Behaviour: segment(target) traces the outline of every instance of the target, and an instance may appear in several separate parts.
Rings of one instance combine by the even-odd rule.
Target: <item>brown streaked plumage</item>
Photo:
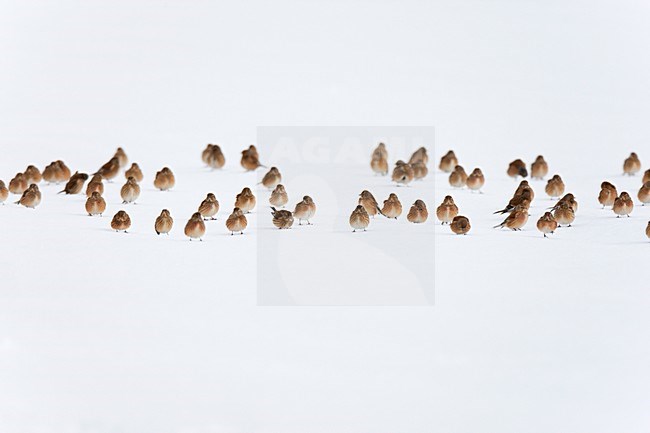
[[[458,164],[454,169],[449,176],[449,183],[451,187],[458,188],[463,188],[466,184],[468,177],[463,167]]]
[[[156,218],[154,228],[157,234],[157,235],[164,234],[168,235],[171,230],[173,226],[173,219],[168,209],[163,209],[160,215]]]
[[[522,180],[518,186],[513,196],[521,195],[524,190],[529,190],[530,194],[530,200],[533,201],[535,197],[535,193],[534,191],[527,180]]]
[[[551,212],[545,212],[543,216],[538,220],[536,225],[538,230],[543,233],[546,238],[548,233],[554,233],[558,226],[558,223]]]
[[[40,183],[42,179],[42,175],[39,169],[33,165],[29,165],[26,169],[24,173],[25,178],[29,185],[30,184],[34,183],[36,184]]]
[[[302,221],[305,220],[307,221],[307,226],[313,224],[309,221],[315,214],[316,210],[316,206],[314,202],[310,196],[304,196],[302,201],[296,204],[294,212],[294,218],[297,218],[299,221],[299,225],[302,225]]]
[[[398,197],[395,193],[390,193],[388,199],[383,201],[383,207],[381,211],[383,215],[387,217],[387,218],[396,219],[401,215],[403,210],[402,205]]]
[[[637,196],[643,207],[646,204],[650,203],[650,181],[648,181],[643,184],[639,190]]]
[[[421,162],[425,165],[425,169],[428,162],[428,157],[427,150],[425,147],[421,147],[415,151],[412,155],[409,161],[409,163],[413,165],[419,162]]]
[[[128,179],[129,177],[133,177],[138,183],[142,182],[143,178],[143,174],[138,164],[134,162],[131,165],[125,172],[125,178]]]
[[[529,207],[532,200],[531,197],[531,190],[527,189],[523,189],[520,194],[516,194],[511,198],[509,202],[504,209],[500,210],[494,212],[494,214],[504,214],[513,211],[515,207],[522,205]]]
[[[225,164],[225,157],[219,145],[214,144],[207,146],[211,146],[208,152],[206,161],[207,165],[213,169],[221,169]]]
[[[561,196],[564,192],[565,188],[565,185],[563,181],[560,176],[556,174],[552,178],[548,180],[546,187],[545,185],[545,190],[546,194],[552,198],[556,198]]]
[[[122,187],[120,192],[122,200],[123,200],[123,204],[134,203],[139,197],[141,190],[139,185],[136,179],[131,175],[127,180],[127,181]]]
[[[109,182],[113,179],[119,174],[120,166],[119,158],[116,156],[114,156],[106,163],[94,174],[99,174],[103,176],[101,177]]]
[[[618,193],[615,186],[608,181],[604,181],[601,185],[601,190],[599,194],[598,199],[599,203],[605,208],[607,206],[613,206],[615,200],[618,195]]]
[[[416,180],[420,180],[426,177],[428,173],[428,169],[424,161],[418,161],[414,163],[413,162],[412,166],[414,174],[414,179]]]
[[[379,143],[377,147],[373,152],[371,158],[371,167],[374,172],[383,176],[387,174],[389,169],[388,162],[388,154],[384,143]]]
[[[249,148],[242,151],[242,155],[240,163],[245,170],[249,171],[253,171],[260,167],[264,167],[260,162],[258,153],[254,145],[250,145]]]
[[[426,205],[422,200],[419,199],[414,202],[407,215],[407,220],[412,223],[424,223],[428,218],[428,211]]]
[[[63,190],[59,191],[58,194],[64,193],[68,195],[77,194],[81,193],[86,180],[89,178],[88,174],[84,173],[75,172],[70,178],[66,184]]]
[[[514,231],[519,231],[524,227],[528,220],[528,208],[523,204],[514,208],[512,212],[508,216],[501,224],[494,226],[494,228],[501,228],[505,227],[510,229]]]
[[[128,158],[123,148],[119,147],[118,147],[115,154],[114,153],[114,157],[118,158],[119,166],[121,168],[123,168],[127,166],[128,162]]]
[[[195,212],[191,217],[186,224],[184,229],[184,233],[191,241],[194,239],[198,239],[202,242],[202,237],[204,236],[206,231],[206,227],[200,212]]]
[[[127,232],[131,225],[131,220],[128,214],[123,210],[119,210],[114,216],[111,221],[111,228],[116,231],[122,231]]]
[[[174,187],[175,183],[175,177],[172,171],[168,167],[164,167],[159,171],[157,172],[154,181],[154,186],[158,189],[162,191],[167,191]]]
[[[215,215],[219,212],[220,205],[214,193],[208,193],[206,197],[199,206],[198,211],[206,221],[208,218],[212,220],[216,220]]]
[[[202,151],[201,158],[203,162],[203,163],[209,166],[209,160],[213,145],[214,144],[207,144],[206,148]]]
[[[271,167],[268,172],[264,175],[262,179],[261,184],[265,187],[272,190],[279,184],[281,183],[282,178],[281,174],[277,168],[278,167]]]
[[[439,169],[444,172],[449,173],[453,171],[456,165],[458,165],[458,160],[453,150],[449,150],[443,157],[442,155],[439,165]]]
[[[285,188],[282,184],[278,184],[272,192],[268,202],[273,206],[278,207],[284,207],[288,202],[288,195],[286,192]]]
[[[507,175],[516,179],[519,175],[523,178],[528,177],[528,172],[525,163],[520,159],[516,159],[509,164],[507,171]]]
[[[572,193],[568,193],[562,197],[555,205],[550,208],[553,212],[556,208],[563,204],[567,204],[571,207],[575,214],[576,212],[577,214],[578,207],[578,203],[575,197]]]
[[[374,217],[375,215],[383,213],[379,207],[378,203],[372,193],[364,189],[359,195],[358,204],[363,205],[369,215]]]
[[[99,192],[95,191],[87,199],[85,204],[85,208],[89,216],[100,215],[101,217],[106,209],[106,203],[105,201]]]
[[[392,181],[402,185],[406,185],[411,182],[414,178],[414,171],[411,165],[401,160],[397,161],[392,174]]]
[[[67,166],[62,160],[58,160],[54,162],[57,169],[56,168],[55,172],[57,179],[56,183],[63,182],[67,182],[71,177],[71,171]]]
[[[287,210],[278,210],[277,211],[275,207],[271,207],[272,211],[273,221],[274,226],[280,229],[289,229],[293,224],[294,218],[291,212]]]
[[[29,185],[26,180],[23,173],[17,173],[14,178],[11,179],[9,183],[8,189],[12,194],[21,195],[26,191]]]
[[[616,199],[612,208],[618,219],[621,216],[629,216],[633,210],[634,206],[633,202],[630,196],[627,192],[621,192],[620,196],[616,198]]]
[[[40,204],[41,200],[41,192],[36,184],[31,184],[23,193],[20,199],[15,203],[25,206],[25,207],[34,209]]]
[[[558,224],[558,228],[564,225],[571,227],[571,225],[575,220],[575,213],[573,209],[569,203],[565,202],[560,204],[555,210],[554,208],[553,215]]]
[[[645,183],[650,181],[650,169],[649,169],[645,171],[643,176],[642,183]]]
[[[0,203],[4,204],[4,202],[8,199],[9,193],[9,191],[4,182],[5,181],[0,180]]]
[[[238,208],[244,213],[248,213],[255,208],[256,204],[256,198],[249,187],[243,188],[241,193],[237,194],[235,203],[234,207]]]
[[[459,210],[452,197],[448,195],[443,200],[440,206],[437,207],[436,212],[436,218],[440,221],[442,225],[451,223],[454,217],[458,215]]]
[[[470,222],[468,218],[464,216],[455,216],[450,225],[452,232],[458,235],[466,235],[470,231],[471,227]]]
[[[388,154],[385,143],[381,142],[379,142],[377,147],[373,150],[372,158],[379,158],[388,159]]]
[[[247,226],[247,220],[245,215],[242,210],[237,207],[235,207],[231,215],[227,218],[226,222],[226,226],[233,236],[235,232],[240,232],[240,234],[243,234],[243,230],[245,230]]]
[[[472,172],[467,178],[466,183],[467,187],[473,192],[476,191],[480,191],[484,185],[485,179],[483,174],[480,168],[475,168]]]
[[[103,195],[104,191],[104,186],[102,180],[101,174],[95,174],[91,179],[87,185],[86,192],[87,197],[91,196],[93,192],[99,192],[100,195]]]
[[[358,205],[354,210],[350,216],[349,221],[350,226],[353,228],[353,232],[356,232],[356,230],[361,230],[366,231],[366,230],[370,223],[370,219],[368,214],[366,210],[363,205]]]
[[[537,179],[542,180],[548,173],[548,165],[543,156],[542,155],[538,155],[534,162],[531,165],[531,179]]]
[[[624,162],[623,169],[624,167],[624,174],[632,176],[641,170],[641,163],[636,153],[632,152],[628,158]]]
[[[58,182],[55,171],[55,163],[53,162],[45,167],[42,173],[42,179],[48,183],[58,183]]]

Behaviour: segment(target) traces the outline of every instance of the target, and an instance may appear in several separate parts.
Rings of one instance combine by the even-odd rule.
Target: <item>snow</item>
[[[307,4],[289,1],[249,5],[155,4],[145,1],[97,5],[66,2],[6,2],[0,20],[5,62],[0,70],[0,178],[6,182],[18,171],[62,158],[72,170],[93,172],[121,145],[144,172],[141,197],[136,205],[122,205],[118,194],[124,177],[106,185],[107,213],[99,219],[84,214],[84,196],[55,195],[63,186],[42,185],[43,202],[35,211],[7,203],[0,212],[0,432],[171,432],[536,432],[645,433],[650,426],[647,269],[649,207],[638,206],[639,177],[622,176],[622,162],[632,150],[639,154],[644,170],[650,167],[648,9],[632,3],[591,5],[587,15],[580,4],[516,4],[508,2],[442,4],[410,2]],[[301,157],[277,153],[268,132],[300,137],[306,131],[322,134],[383,135],[391,125],[436,127],[428,178],[409,187],[393,187],[387,178],[373,176],[366,159],[376,143],[363,137],[354,146],[335,140],[328,149],[353,149],[344,161],[298,146]],[[540,153],[579,201],[576,223],[545,239],[535,228],[536,219],[553,203],[543,194],[544,181],[530,181],[536,193],[529,222],[521,233],[491,228],[502,220],[491,213],[505,205],[518,183],[505,175],[508,162],[520,157],[529,164]],[[313,224],[280,231],[272,227],[267,192],[256,185],[263,173],[244,173],[238,163],[240,150],[256,142],[265,165],[277,164],[283,174],[292,206],[306,193],[319,205]],[[352,233],[346,221],[364,187],[382,201],[395,190],[406,209],[400,221],[375,218],[366,233]],[[453,147],[467,172],[480,166],[487,177],[483,195],[451,188],[436,167],[439,157]],[[204,242],[189,242],[181,230],[207,192],[214,192],[222,205],[216,221],[208,221]],[[252,187],[259,199],[244,236],[229,236],[224,220],[243,186]],[[637,205],[630,218],[619,219],[597,204],[598,187],[604,179],[631,193]],[[468,236],[457,236],[435,222],[434,209],[450,193],[473,226]],[[208,142],[221,144],[228,162],[220,172],[202,166],[200,152]],[[427,203],[431,219],[421,227],[405,222],[408,206],[419,197]],[[153,174],[168,165],[177,176],[176,188],[166,193],[153,189]],[[162,207],[170,209],[176,224],[170,236],[155,236],[153,224]],[[386,139],[391,162],[409,156],[419,143]],[[130,213],[134,224],[127,234],[110,231],[110,217],[121,208]]]

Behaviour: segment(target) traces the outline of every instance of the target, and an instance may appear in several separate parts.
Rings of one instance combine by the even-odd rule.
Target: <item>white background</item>
[[[630,219],[618,220],[595,203],[600,181],[607,179],[635,194],[640,181],[621,177],[621,161],[635,149],[648,169],[650,158],[650,7],[644,2],[303,2],[276,1],[229,5],[212,2],[1,2],[0,14],[0,178],[6,181],[30,162],[40,166],[62,157],[73,169],[94,170],[120,145],[143,166],[147,182],[131,235],[120,236],[107,230],[108,219],[82,219],[83,198],[54,196],[55,186],[44,187],[44,205],[32,213],[8,204],[0,209],[0,431],[5,432],[516,432],[647,432],[650,427],[647,264],[648,244],[643,233],[650,211],[637,208]],[[461,210],[473,220],[474,232],[461,239],[436,226],[436,307],[257,308],[254,232],[237,240],[228,238],[220,220],[201,245],[184,241],[179,229],[207,191],[194,185],[209,185],[229,207],[236,191],[256,180],[236,166],[238,151],[255,140],[257,125],[436,125],[438,154],[454,147],[466,169],[481,165],[489,178],[483,196],[457,192]],[[547,205],[540,182],[527,231],[516,234],[489,228],[499,221],[489,214],[507,201],[516,184],[503,175],[508,161],[520,157],[528,162],[539,153],[546,155],[553,172],[561,173],[582,204],[574,227],[543,241],[534,229],[534,221]],[[198,156],[206,142],[222,143],[229,163],[221,174],[202,171]],[[151,235],[152,217],[168,202],[177,210],[176,235],[164,240]],[[172,165],[179,176],[178,187],[165,198],[151,189],[151,175],[163,165]],[[437,189],[426,200],[431,210],[450,189],[430,165]],[[116,208],[118,183],[109,186],[110,208]]]

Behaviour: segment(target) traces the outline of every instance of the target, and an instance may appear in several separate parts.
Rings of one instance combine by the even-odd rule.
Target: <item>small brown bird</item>
[[[111,228],[116,231],[122,231],[127,232],[131,225],[131,220],[128,214],[123,210],[121,210],[116,213],[111,221]]]
[[[531,197],[531,193],[529,189],[523,189],[520,194],[512,197],[509,202],[504,209],[500,210],[494,212],[494,214],[504,214],[512,211],[518,206],[526,206],[527,209],[530,205],[531,200],[532,201]]]
[[[251,210],[255,208],[256,204],[256,198],[249,187],[244,187],[241,193],[236,196],[235,207],[240,209],[244,213],[250,213]]]
[[[53,162],[45,167],[42,173],[42,179],[48,183],[58,183],[57,177],[55,171],[55,163]]]
[[[206,197],[199,206],[198,211],[205,220],[209,219],[216,220],[215,216],[218,212],[220,207],[218,200],[216,198],[215,194],[209,192]]]
[[[85,208],[89,216],[93,216],[98,215],[102,216],[106,208],[106,202],[98,191],[94,191],[87,199],[85,204]]]
[[[480,168],[475,168],[472,172],[467,178],[466,185],[472,192],[477,191],[481,192],[482,187],[484,186],[485,180],[484,176]]]
[[[56,160],[55,163],[55,167],[56,183],[63,182],[67,182],[71,177],[71,171],[62,160]]]
[[[202,237],[204,236],[206,231],[206,227],[200,212],[195,212],[188,221],[184,229],[184,233],[191,241],[194,239],[198,239],[202,242]]]
[[[13,194],[22,195],[26,191],[29,186],[25,178],[23,173],[17,173],[14,178],[10,180],[8,190]]]
[[[87,197],[91,196],[93,192],[99,192],[102,196],[104,192],[104,187],[101,175],[95,174],[91,179],[87,185],[86,192]]]
[[[558,227],[562,227],[560,226],[565,225],[570,228],[575,219],[575,213],[573,209],[569,203],[563,202],[553,211],[553,215],[558,224]]]
[[[109,182],[117,176],[119,172],[120,168],[120,162],[118,157],[114,156],[98,170],[95,174],[100,174],[103,178]]]
[[[207,148],[203,153],[203,159],[206,164],[213,169],[221,169],[225,164],[225,157],[219,145],[213,144],[208,144]]]
[[[305,220],[307,221],[307,226],[313,224],[309,221],[315,214],[316,210],[316,206],[314,202],[310,196],[304,196],[302,201],[296,204],[294,212],[294,218],[297,218],[299,221],[299,225],[302,225],[302,221]]]
[[[271,167],[269,171],[264,175],[262,179],[261,184],[267,188],[272,190],[279,184],[281,183],[282,177],[280,171],[275,167]]]
[[[4,202],[8,199],[9,193],[9,191],[4,182],[5,181],[0,180],[0,203],[4,204]]]
[[[642,205],[643,206],[646,204],[650,203],[650,181],[644,183],[638,192],[638,198]]]
[[[463,216],[455,216],[450,225],[452,232],[458,235],[463,234],[461,235],[466,235],[470,231],[471,227],[470,223],[468,218]]]
[[[235,207],[232,213],[226,221],[226,226],[229,231],[231,231],[231,235],[234,235],[235,232],[240,232],[240,234],[243,234],[243,230],[245,230],[247,226],[247,220],[245,215],[239,207]]]
[[[58,194],[64,193],[68,195],[74,194],[78,194],[82,192],[85,181],[89,178],[88,174],[84,173],[75,172],[70,178],[66,184],[63,190],[59,191]]]
[[[632,152],[628,158],[624,162],[624,174],[632,176],[641,170],[641,163],[636,153]]]
[[[120,192],[122,200],[123,200],[123,204],[134,203],[139,197],[141,189],[136,179],[132,176],[130,176],[127,181],[122,187]]]
[[[358,204],[363,205],[369,215],[373,217],[378,214],[383,214],[374,196],[369,191],[365,190],[359,194]]]
[[[607,206],[613,206],[615,200],[618,195],[616,188],[614,185],[607,181],[603,181],[601,185],[601,190],[599,194],[598,199],[599,203],[605,208]]]
[[[114,157],[118,158],[119,166],[121,168],[123,168],[127,166],[128,162],[128,158],[123,148],[119,147],[118,147],[114,156]]]
[[[528,172],[525,163],[520,159],[516,159],[510,163],[507,172],[508,176],[512,177],[516,179],[519,175],[523,178],[528,177]]]
[[[620,196],[616,198],[612,209],[619,219],[620,216],[627,216],[629,217],[634,207],[633,201],[630,196],[627,192],[621,192]]]
[[[454,169],[449,176],[449,183],[451,187],[458,188],[463,188],[466,184],[468,177],[463,167],[458,164]]]
[[[173,226],[173,219],[168,209],[163,209],[160,215],[156,218],[154,227],[157,235],[164,234],[168,235],[171,230]]]
[[[16,203],[25,206],[25,207],[34,209],[40,204],[41,200],[41,192],[36,184],[31,184],[23,193],[20,199]]]
[[[357,206],[350,216],[349,221],[350,226],[353,228],[353,232],[356,232],[356,230],[361,230],[366,231],[366,230],[370,223],[370,219],[368,214],[365,208],[361,205],[357,205]]]
[[[444,172],[448,173],[452,172],[458,163],[457,158],[453,150],[449,150],[440,160],[439,169]]]
[[[143,178],[143,174],[138,164],[134,162],[135,163],[132,163],[130,168],[125,171],[125,176],[128,180],[129,177],[134,177],[135,179],[138,183],[142,182]]]
[[[543,216],[537,221],[537,229],[544,234],[546,238],[548,233],[554,233],[558,226],[558,222],[555,219],[551,212],[545,212]]]
[[[162,170],[157,172],[155,176],[154,182],[154,186],[158,189],[162,191],[167,191],[174,187],[175,183],[175,177],[172,171],[168,167],[164,167]]]
[[[415,151],[412,155],[408,163],[413,165],[418,162],[422,162],[425,166],[425,168],[427,163],[428,165],[428,158],[427,151],[425,147],[421,147]]]
[[[537,179],[542,180],[548,173],[548,165],[543,156],[539,155],[531,165],[531,179]]]
[[[256,149],[254,145],[250,145],[248,149],[242,151],[242,155],[240,163],[245,170],[249,171],[253,171],[260,167],[264,167],[259,160],[259,156]]]
[[[380,142],[373,152],[372,158],[379,158],[388,159],[388,154],[385,143],[381,142]]]
[[[401,160],[398,160],[392,174],[392,181],[402,185],[406,185],[412,181],[413,181],[415,175],[413,169],[411,165],[406,163]]]
[[[454,202],[452,196],[447,195],[443,200],[442,204],[436,209],[436,215],[439,221],[441,221],[442,225],[451,223],[456,216],[457,216],[459,211],[457,206]]]
[[[420,180],[426,177],[428,173],[428,169],[424,161],[418,161],[412,164],[411,164],[413,169],[414,175],[414,179],[416,180]]]
[[[571,207],[575,214],[576,212],[577,214],[578,207],[578,203],[575,198],[575,196],[571,193],[569,193],[565,195],[554,205],[549,209],[553,211],[561,205],[563,204],[567,204]]]
[[[292,227],[294,220],[294,218],[291,212],[287,210],[276,210],[275,207],[271,207],[272,211],[273,221],[274,226],[280,229],[288,229]]]
[[[530,200],[533,201],[535,197],[535,195],[534,190],[530,186],[527,180],[522,180],[518,186],[513,196],[521,195],[521,193],[525,190],[529,190],[530,192]]]
[[[285,188],[282,184],[278,184],[274,190],[273,190],[269,199],[269,203],[273,206],[278,207],[284,207],[288,202],[288,195],[286,192]]]
[[[565,188],[565,185],[563,181],[560,176],[556,174],[550,179],[549,179],[545,188],[545,192],[552,198],[556,198],[561,196],[564,192]]]
[[[209,160],[210,154],[212,150],[213,144],[207,144],[206,148],[202,151],[201,158],[204,164],[205,164],[209,166]]]
[[[383,202],[382,214],[388,218],[397,219],[402,213],[402,205],[397,195],[391,192],[388,199]]]
[[[650,169],[649,169],[645,171],[643,176],[642,183],[646,183],[646,182],[650,181]]]
[[[494,228],[501,228],[505,227],[510,229],[514,231],[519,231],[524,227],[528,220],[528,207],[523,204],[514,208],[512,212],[508,216],[501,224],[494,226]]]
[[[373,152],[371,158],[371,167],[374,173],[379,174],[383,176],[387,174],[389,169],[388,162],[388,154],[384,143],[379,143],[377,147]]]
[[[38,168],[33,165],[29,165],[26,169],[24,173],[24,176],[28,184],[32,184],[33,183],[37,184],[41,182],[42,178],[42,175]]]
[[[650,237],[650,221],[649,221],[647,226],[646,229],[646,235],[649,239]]]
[[[428,211],[425,202],[419,199],[414,202],[407,215],[407,221],[414,223],[424,223],[428,218]]]

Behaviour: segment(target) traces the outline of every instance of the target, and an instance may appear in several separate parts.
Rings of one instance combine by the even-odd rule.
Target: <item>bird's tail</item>
[[[58,192],[57,194],[60,194],[66,192],[65,189],[63,190]]]
[[[501,228],[503,227],[505,223],[501,223],[501,224],[495,226],[492,228]]]

